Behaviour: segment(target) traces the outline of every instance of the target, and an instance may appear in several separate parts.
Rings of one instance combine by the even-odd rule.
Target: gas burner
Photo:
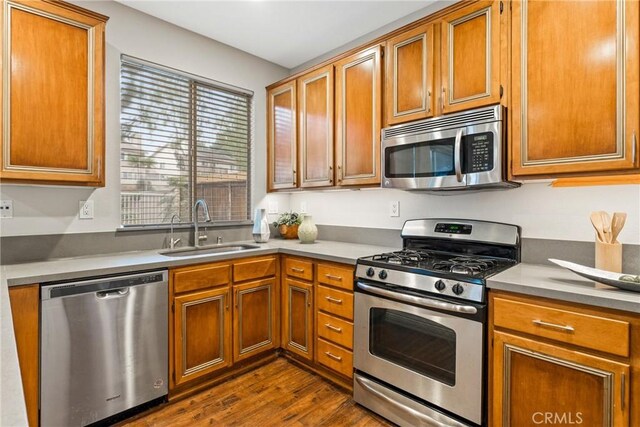
[[[373,261],[379,261],[386,262],[391,264],[404,265],[415,265],[430,258],[432,256],[429,252],[405,249],[400,251],[385,253],[373,256]]]
[[[469,275],[474,275],[495,268],[498,263],[494,260],[486,258],[477,258],[462,256],[444,260],[438,261],[433,264],[433,270],[438,271]]]

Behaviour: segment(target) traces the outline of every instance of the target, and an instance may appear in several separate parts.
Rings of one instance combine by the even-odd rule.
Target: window
[[[252,92],[208,80],[129,57],[123,55],[121,63],[121,221],[124,226],[169,224],[173,214],[178,214],[183,222],[191,222],[191,208],[196,200],[202,198],[206,200],[213,221],[225,223],[250,220],[250,157]]]

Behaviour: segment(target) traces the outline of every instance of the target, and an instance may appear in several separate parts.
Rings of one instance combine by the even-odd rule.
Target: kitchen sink
[[[200,255],[211,254],[217,254],[239,252],[260,248],[256,245],[244,244],[218,244],[220,245],[197,247],[186,247],[170,250],[159,252],[161,255],[169,257],[183,257]]]

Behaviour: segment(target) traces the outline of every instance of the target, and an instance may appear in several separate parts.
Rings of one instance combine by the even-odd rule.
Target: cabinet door
[[[493,424],[497,427],[538,425],[542,424],[604,426],[629,426],[629,365],[500,332],[494,332],[493,387]]]
[[[513,176],[592,172],[628,169],[638,165],[636,155],[640,116],[638,101],[640,75],[638,69],[639,5],[637,1],[615,1],[557,2],[525,1],[512,3],[512,107],[510,116],[512,120],[512,136]]]
[[[174,302],[174,335],[175,384],[179,385],[231,365],[231,320],[229,287],[223,287],[175,297]]]
[[[337,185],[355,185],[380,184],[380,160],[381,102],[381,46],[376,46],[343,59],[335,64],[336,78],[336,175]]]
[[[333,134],[334,93],[333,66],[330,65],[298,78],[299,141],[300,169],[300,187],[313,187],[333,185],[333,147],[334,143]]]
[[[290,81],[268,91],[268,142],[267,146],[268,168],[268,190],[286,189],[295,188],[297,184],[296,159],[297,130],[296,125],[296,81]]]
[[[285,349],[305,358],[309,360],[313,359],[313,309],[312,305],[313,295],[313,285],[306,283],[286,278],[284,279],[283,299],[283,344]]]
[[[0,179],[9,181],[102,186],[104,181],[104,32],[106,17],[69,5],[57,5],[41,1],[3,2],[4,22],[2,46],[4,59],[3,94],[2,142]]]
[[[277,325],[276,310],[276,279],[267,279],[234,286],[234,329],[234,361],[238,361],[252,356],[256,354],[276,347],[276,329]]]
[[[433,24],[427,24],[401,34],[387,41],[386,46],[387,57],[386,62],[385,93],[386,112],[385,117],[385,126],[396,124],[408,121],[426,118],[433,116],[434,49],[433,34]]]
[[[500,102],[500,1],[495,1],[480,1],[444,17],[441,30],[442,50],[442,108],[444,114]]]

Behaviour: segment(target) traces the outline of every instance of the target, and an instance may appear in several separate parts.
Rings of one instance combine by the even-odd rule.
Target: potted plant
[[[278,229],[278,231],[283,238],[288,239],[293,239],[298,237],[298,228],[302,221],[301,217],[298,213],[294,212],[287,212],[280,215],[278,219],[273,224],[274,227]]]

